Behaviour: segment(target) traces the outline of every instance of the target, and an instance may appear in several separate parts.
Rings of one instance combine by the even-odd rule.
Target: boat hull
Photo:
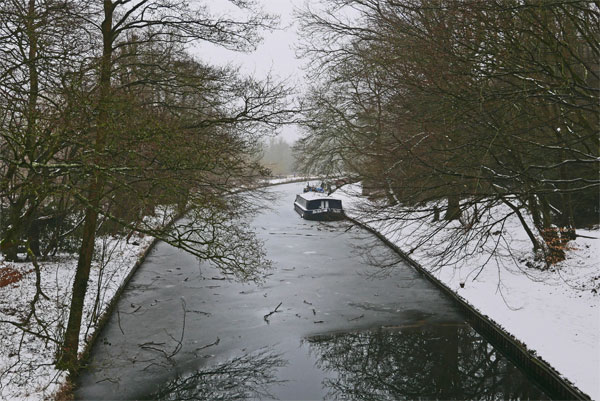
[[[295,204],[294,206],[295,210],[302,218],[306,220],[321,221],[330,221],[341,220],[345,218],[345,215],[342,209],[326,209],[306,210],[299,206],[300,205]]]

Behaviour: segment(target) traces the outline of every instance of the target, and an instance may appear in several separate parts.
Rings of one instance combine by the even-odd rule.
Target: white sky
[[[279,16],[281,29],[271,32],[265,32],[263,41],[253,53],[242,53],[230,51],[211,44],[203,44],[196,47],[194,53],[202,60],[211,64],[222,65],[230,64],[240,67],[241,73],[255,76],[260,79],[264,77],[270,72],[274,78],[287,79],[290,84],[295,84],[303,88],[303,80],[302,61],[296,59],[294,47],[298,39],[297,26],[293,17],[294,8],[301,8],[306,0],[258,0],[265,11]],[[211,11],[215,14],[233,12],[237,11],[225,0],[213,0],[209,2]],[[287,142],[292,142],[299,138],[298,128],[294,126],[286,126],[281,129],[281,135]]]

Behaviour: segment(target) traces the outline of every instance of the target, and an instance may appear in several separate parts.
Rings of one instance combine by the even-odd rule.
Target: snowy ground
[[[594,400],[600,399],[600,230],[577,230],[578,234],[595,238],[579,238],[570,242],[566,260],[545,271],[526,267],[525,263],[531,259],[531,244],[516,218],[507,220],[502,231],[506,242],[499,245],[491,238],[484,243],[448,259],[440,267],[438,252],[455,236],[457,227],[450,226],[432,236],[423,246],[411,253],[411,258],[432,271],[437,278],[483,314],[489,317],[518,339]],[[398,222],[392,223],[383,216],[367,216],[359,210],[364,198],[359,197],[360,187],[355,184],[335,194],[343,198],[345,209],[350,216],[364,222],[407,252],[415,247],[415,242],[432,229],[430,225],[414,222],[406,224]],[[495,248],[501,257],[489,259],[490,248]]]
[[[294,182],[303,181],[316,181],[320,178],[313,176],[290,175],[286,176],[283,176],[265,179],[262,183],[268,185],[274,185]]]
[[[0,400],[41,400],[51,398],[66,382],[66,373],[57,370],[54,366],[55,355],[66,325],[77,261],[75,254],[56,255],[47,261],[39,261],[41,276],[39,282],[40,291],[36,291],[36,276],[31,262],[14,263],[2,260],[0,255]],[[153,237],[133,235],[128,239],[118,236],[105,236],[96,239],[95,255],[90,274],[84,308],[79,344],[79,352],[83,351],[110,303],[132,270],[153,241]],[[155,216],[145,218],[145,223],[152,227],[162,227],[172,221],[175,211],[171,208],[157,208]],[[29,319],[24,331],[9,322],[20,323]],[[35,297],[38,294],[33,310],[31,306]]]
[[[52,395],[64,381],[66,373],[55,370],[53,362],[57,346],[51,339],[58,339],[64,330],[63,326],[68,314],[68,306],[76,264],[76,259],[71,256],[62,256],[48,262],[40,262],[41,272],[41,288],[47,298],[41,297],[36,304],[36,315],[42,324],[36,323],[31,324],[32,329],[49,337],[47,341],[29,334],[7,323],[0,323],[0,369],[3,373],[0,380],[0,399],[44,399]],[[133,237],[127,244],[124,239],[114,238],[100,238],[97,242],[97,247],[103,255],[103,261],[94,263],[91,273],[80,340],[80,351],[82,351],[86,340],[95,331],[98,320],[123,281],[153,239],[148,237],[141,238]],[[0,267],[18,271],[24,276],[20,281],[0,288],[0,320],[19,321],[29,312],[29,305],[36,292],[36,276],[31,272],[32,266],[28,263],[12,263],[1,261]],[[98,307],[94,307],[96,298]]]

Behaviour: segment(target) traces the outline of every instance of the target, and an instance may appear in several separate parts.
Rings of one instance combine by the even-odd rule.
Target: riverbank
[[[77,260],[75,254],[63,254],[40,263],[40,288],[43,293],[35,304],[35,313],[30,316],[31,323],[26,330],[35,331],[38,335],[25,332],[10,322],[19,323],[29,315],[31,302],[36,294],[36,279],[31,262],[8,262],[0,259],[0,399],[13,399],[34,401],[54,398],[56,394],[66,383],[67,374],[54,368],[55,351],[68,316],[68,310]],[[111,304],[123,285],[141,263],[155,239],[148,236],[133,236],[128,239],[121,236],[107,236],[96,240],[97,256],[91,271],[79,344],[79,353],[83,352],[95,334],[101,327],[101,323]],[[261,187],[283,183],[305,181],[306,177],[290,176],[267,180],[261,183]],[[169,224],[164,218],[154,217],[156,224]]]
[[[77,260],[73,255],[62,255],[40,263],[40,288],[47,297],[41,296],[35,306],[35,315],[27,329],[37,332],[39,336],[24,332],[6,321],[17,322],[29,314],[31,301],[36,293],[36,277],[32,272],[33,266],[26,262],[18,263],[1,261],[0,266],[4,272],[13,271],[13,276],[21,279],[0,287],[0,350],[0,367],[2,374],[0,381],[0,399],[39,400],[51,398],[66,381],[66,373],[56,369],[53,363],[57,345],[55,341],[60,337],[63,325],[67,318]],[[105,237],[97,240],[96,249],[100,250],[101,257],[94,264],[91,271],[88,292],[86,296],[84,313],[79,344],[79,352],[83,351],[88,341],[97,329],[98,325],[108,306],[120,287],[154,239],[147,237],[132,237],[128,242],[125,238],[115,237]]]
[[[458,296],[524,344],[533,353],[557,370],[562,376],[593,399],[600,399],[600,294],[600,230],[578,230],[578,234],[585,236],[570,242],[566,260],[545,271],[527,267],[526,263],[530,260],[531,247],[517,219],[506,222],[505,229],[506,247],[512,252],[490,258],[485,246],[467,256],[458,255],[445,261],[445,267],[439,264],[439,248],[454,235],[456,227],[451,225],[439,232],[431,232],[430,243],[436,246],[424,246],[411,252],[410,257],[426,269]],[[360,194],[362,189],[357,185],[347,187],[337,194],[342,197],[348,215],[378,232],[399,248],[408,252],[413,249],[417,238],[421,238],[432,228],[423,222],[405,224],[401,222],[390,222],[389,216],[368,214],[363,213],[365,200]]]

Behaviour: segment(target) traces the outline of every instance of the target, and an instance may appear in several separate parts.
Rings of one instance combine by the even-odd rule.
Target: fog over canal
[[[544,394],[467,324],[459,310],[453,303],[371,234],[345,221],[324,223],[302,220],[293,209],[293,200],[304,184],[288,184],[269,189],[278,197],[272,208],[257,216],[252,222],[275,267],[262,285],[229,282],[217,271],[194,257],[160,242],[130,283],[92,353],[90,369],[81,375],[76,396],[81,399],[234,399],[238,398],[319,399],[413,399],[417,398],[462,399],[545,398]]]

